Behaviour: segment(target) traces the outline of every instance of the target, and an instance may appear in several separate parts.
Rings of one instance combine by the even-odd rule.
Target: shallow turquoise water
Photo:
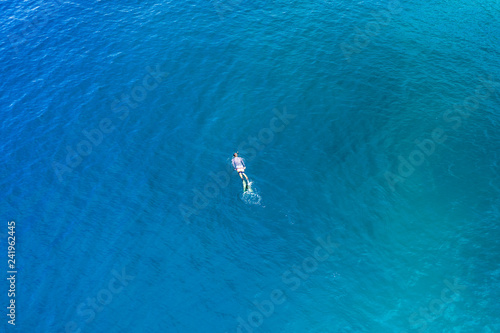
[[[499,67],[500,5],[494,1],[412,2],[257,1],[251,3],[237,1],[193,2],[14,2],[1,4],[1,135],[3,220],[16,220],[17,304],[16,327],[8,324],[5,314],[0,326],[8,332],[455,332],[495,332],[500,330],[499,206],[500,176],[498,168],[500,71]],[[226,171],[235,149],[247,160],[247,172],[261,201],[254,205],[242,198],[240,177]],[[0,290],[2,305],[9,302],[6,293]],[[5,237],[1,238],[0,252],[6,253]],[[6,222],[0,234],[7,235]]]

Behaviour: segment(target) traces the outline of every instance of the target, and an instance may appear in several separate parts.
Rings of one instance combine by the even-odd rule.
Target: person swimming
[[[237,152],[233,154],[232,164],[234,169],[237,171],[244,183],[244,187],[245,191],[250,189],[249,183],[249,180],[247,176],[244,172],[246,168],[246,167],[242,158],[238,156],[238,152]],[[246,187],[245,184],[245,178],[246,180]]]

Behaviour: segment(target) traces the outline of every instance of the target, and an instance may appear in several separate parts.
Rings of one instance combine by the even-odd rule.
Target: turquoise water
[[[53,1],[1,2],[0,80],[2,185],[0,245],[7,277],[7,221],[16,221],[16,326],[7,323],[8,282],[1,283],[2,332],[395,332],[500,332],[500,242],[499,102],[500,92],[500,4],[495,1],[438,1],[433,3],[385,1],[346,2],[332,1],[285,1],[89,2]],[[255,195],[242,194],[241,180],[230,168],[230,157],[237,149],[245,159]]]

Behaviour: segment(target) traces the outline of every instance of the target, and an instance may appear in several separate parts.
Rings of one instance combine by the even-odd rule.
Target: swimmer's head
[[[232,155],[235,157],[237,157],[238,153],[239,152],[237,152]]]

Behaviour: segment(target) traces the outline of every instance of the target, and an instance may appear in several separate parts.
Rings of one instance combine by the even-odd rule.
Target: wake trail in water
[[[241,200],[247,204],[258,205],[260,205],[261,201],[261,197],[253,186],[253,182],[249,182],[250,188],[251,190],[244,191],[241,196]]]

